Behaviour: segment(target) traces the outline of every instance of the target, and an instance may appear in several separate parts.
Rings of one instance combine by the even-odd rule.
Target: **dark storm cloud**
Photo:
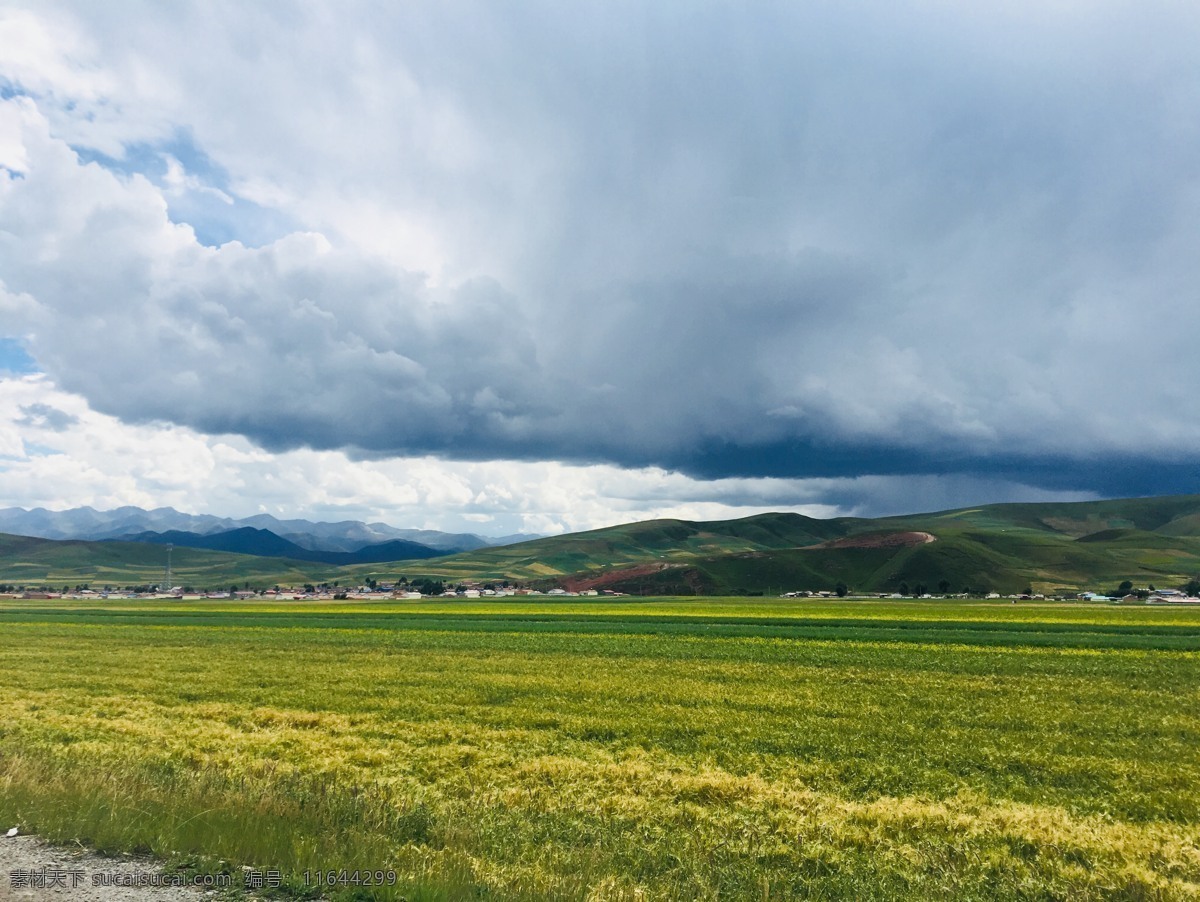
[[[0,278],[38,305],[27,318],[30,344],[46,371],[108,413],[244,434],[269,447],[345,448],[367,456],[421,453],[467,459],[506,457],[664,465],[705,477],[952,473],[1108,493],[1195,489],[1200,417],[1193,335],[1200,324],[1200,163],[1198,13],[1181,5],[1102,4],[1079,10],[1012,5],[991,11],[945,5],[602,6],[437,8],[277,21],[306,60],[252,69],[237,47],[269,39],[251,13],[234,42],[233,26],[194,21],[221,62],[164,127],[164,148],[184,128],[237,207],[239,189],[278,199],[281,222],[306,220],[336,240],[297,235],[257,248],[203,248],[169,224],[152,185],[83,165],[24,114],[29,170],[6,185]],[[429,276],[354,250],[355,239],[387,245],[355,225],[355,212],[378,206],[428,237],[442,271]],[[90,24],[130,55],[144,52],[105,18]],[[154,62],[186,83],[197,64],[183,53]],[[147,35],[170,31],[162,11],[148,13]],[[252,81],[262,89],[230,110],[228,98]]]
[[[860,474],[932,476],[955,474],[973,478],[981,483],[1021,484],[1065,491],[1091,491],[1106,497],[1128,497],[1162,494],[1194,493],[1200,490],[1200,465],[1191,454],[1182,453],[1167,459],[1157,455],[1101,451],[1091,456],[1084,453],[1040,454],[1032,450],[982,453],[954,447],[908,449],[827,442],[793,440],[753,447],[737,446],[706,446],[662,464],[700,478],[711,479],[732,476],[764,476],[789,477],[799,473],[816,477],[852,477]],[[821,496],[825,503],[846,508],[863,504],[860,491],[832,488]]]

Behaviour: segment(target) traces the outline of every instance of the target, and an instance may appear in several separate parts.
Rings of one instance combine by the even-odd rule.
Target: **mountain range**
[[[176,534],[187,533],[202,537],[248,529],[271,532],[276,537],[308,551],[323,552],[356,552],[368,546],[397,541],[419,544],[441,555],[503,545],[538,538],[532,535],[512,535],[490,538],[468,533],[458,534],[418,529],[400,529],[381,522],[366,523],[359,521],[317,522],[301,519],[281,520],[265,513],[241,519],[182,513],[166,506],[151,510],[128,506],[102,512],[86,506],[62,511],[15,508],[0,509],[0,533],[52,539],[154,541],[149,535],[175,533],[177,538],[160,539],[175,544],[216,548],[220,545],[196,545]],[[414,552],[406,557],[430,556]]]
[[[453,552],[402,539],[397,539],[366,545],[353,551],[316,550],[304,547],[267,530],[250,527],[241,528],[204,535],[177,530],[133,534],[106,541],[115,541],[178,546],[229,552],[233,553],[329,564],[337,566],[424,559],[448,554]]]
[[[772,594],[800,590],[832,590],[841,584],[857,592],[1002,592],[1109,591],[1125,581],[1171,589],[1195,583],[1200,572],[1200,495],[1063,503],[1002,504],[893,517],[816,519],[792,513],[772,513],[725,521],[653,520],[499,546],[481,546],[451,553],[395,537],[347,551],[316,550],[262,527],[241,526],[203,534],[163,529],[120,533],[130,520],[120,516],[88,528],[119,532],[124,541],[63,541],[0,535],[0,581],[18,584],[158,583],[167,560],[161,543],[175,544],[172,563],[176,577],[196,586],[295,584],[339,580],[348,585],[369,577],[438,579],[450,582],[511,580],[540,588],[605,589],[633,594]],[[307,534],[346,533],[346,524],[308,524]],[[9,523],[0,510],[0,531],[13,531]],[[375,529],[382,524],[356,524],[354,529]]]

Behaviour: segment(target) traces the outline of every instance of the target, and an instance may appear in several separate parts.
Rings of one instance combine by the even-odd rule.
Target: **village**
[[[604,589],[584,589],[573,591],[559,587],[540,589],[523,586],[465,581],[457,584],[444,585],[439,581],[390,584],[369,580],[362,584],[350,586],[324,584],[261,589],[232,586],[227,590],[197,591],[190,587],[175,586],[165,590],[158,586],[103,587],[98,590],[86,585],[64,586],[58,591],[48,586],[35,587],[0,585],[0,598],[35,600],[66,599],[87,600],[168,598],[183,601],[215,600],[314,601],[382,601],[444,599],[557,598],[578,597],[628,597],[628,593]],[[1185,590],[1149,587],[1137,590],[1123,583],[1119,593],[1109,594],[1090,592],[1047,594],[1030,592],[1004,595],[1000,593],[931,593],[923,591],[916,593],[898,592],[854,593],[841,586],[834,590],[800,590],[781,593],[777,597],[785,599],[965,600],[974,597],[984,601],[1038,601],[1125,604],[1200,604],[1200,599]]]
[[[343,600],[366,601],[415,600],[439,598],[463,599],[521,597],[624,597],[626,593],[591,589],[576,592],[558,588],[543,589],[465,582],[431,591],[422,591],[405,584],[313,585],[286,588],[277,586],[265,589],[231,587],[227,590],[195,591],[190,587],[176,586],[166,590],[156,586],[105,587],[95,590],[86,585],[64,586],[60,591],[47,586],[28,587],[0,585],[0,598],[36,600],[64,599],[87,600],[166,598],[180,600],[261,600],[324,601]]]

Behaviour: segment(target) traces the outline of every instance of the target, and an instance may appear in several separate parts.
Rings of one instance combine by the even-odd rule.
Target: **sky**
[[[493,535],[585,529],[652,517],[725,518],[772,510],[869,516],[1010,501],[1200,492],[1200,25],[1200,5],[1175,2],[1041,2],[573,3],[0,2],[0,507],[170,506],[193,513],[355,519]]]

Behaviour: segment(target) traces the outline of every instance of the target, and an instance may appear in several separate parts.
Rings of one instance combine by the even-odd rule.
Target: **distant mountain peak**
[[[170,507],[160,507],[150,510],[126,505],[105,512],[84,506],[62,511],[15,508],[0,509],[0,533],[55,539],[105,540],[141,533],[161,533],[174,530],[197,535],[210,535],[243,528],[262,529],[307,551],[354,553],[367,546],[392,541],[410,542],[444,553],[467,551],[524,540],[531,537],[507,537],[494,541],[471,533],[454,534],[432,530],[396,528],[384,523],[343,520],[334,523],[301,519],[281,520],[269,514],[257,514],[242,519],[182,513]]]

